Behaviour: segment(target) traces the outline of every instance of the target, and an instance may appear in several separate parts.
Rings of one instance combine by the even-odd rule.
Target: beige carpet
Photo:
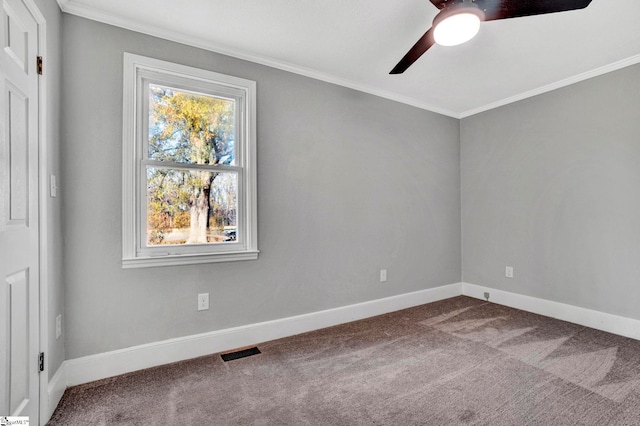
[[[318,331],[260,344],[261,354],[224,363],[217,354],[68,388],[49,425],[366,425],[640,425],[640,342],[568,323],[465,297],[451,299]]]

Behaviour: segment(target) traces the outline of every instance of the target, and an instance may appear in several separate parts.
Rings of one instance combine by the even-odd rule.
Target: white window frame
[[[240,78],[124,52],[123,111],[123,210],[122,235],[123,247],[122,268],[133,268],[180,265],[257,259],[259,253],[257,245],[256,106],[256,82]],[[148,83],[205,93],[225,94],[236,99],[236,154],[234,166],[221,166],[227,171],[238,172],[238,241],[220,244],[203,244],[146,246],[146,167],[149,163],[146,153],[148,148],[148,116],[143,116],[148,109]],[[179,168],[180,164],[166,163],[171,167]]]

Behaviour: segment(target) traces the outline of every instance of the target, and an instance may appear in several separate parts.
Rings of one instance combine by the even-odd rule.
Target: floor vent
[[[222,360],[226,362],[254,355],[261,354],[260,350],[256,347],[245,349],[233,352],[227,353],[221,355]]]

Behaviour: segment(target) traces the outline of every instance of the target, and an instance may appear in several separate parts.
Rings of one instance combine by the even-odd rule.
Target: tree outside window
[[[187,170],[147,166],[147,245],[170,244],[202,244],[235,241],[237,228],[237,178],[235,173],[227,173],[205,169]],[[234,165],[235,156],[234,131],[235,101],[194,93],[190,93],[156,85],[149,85],[149,132],[148,151],[149,159],[153,161],[202,165]]]
[[[255,92],[255,82],[208,71],[125,53],[123,160],[123,267],[146,267],[257,259],[257,246]]]

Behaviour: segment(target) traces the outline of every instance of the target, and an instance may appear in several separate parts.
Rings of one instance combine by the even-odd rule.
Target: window
[[[256,192],[255,82],[136,55],[124,53],[123,181],[123,267],[127,268],[257,259],[257,243]]]

